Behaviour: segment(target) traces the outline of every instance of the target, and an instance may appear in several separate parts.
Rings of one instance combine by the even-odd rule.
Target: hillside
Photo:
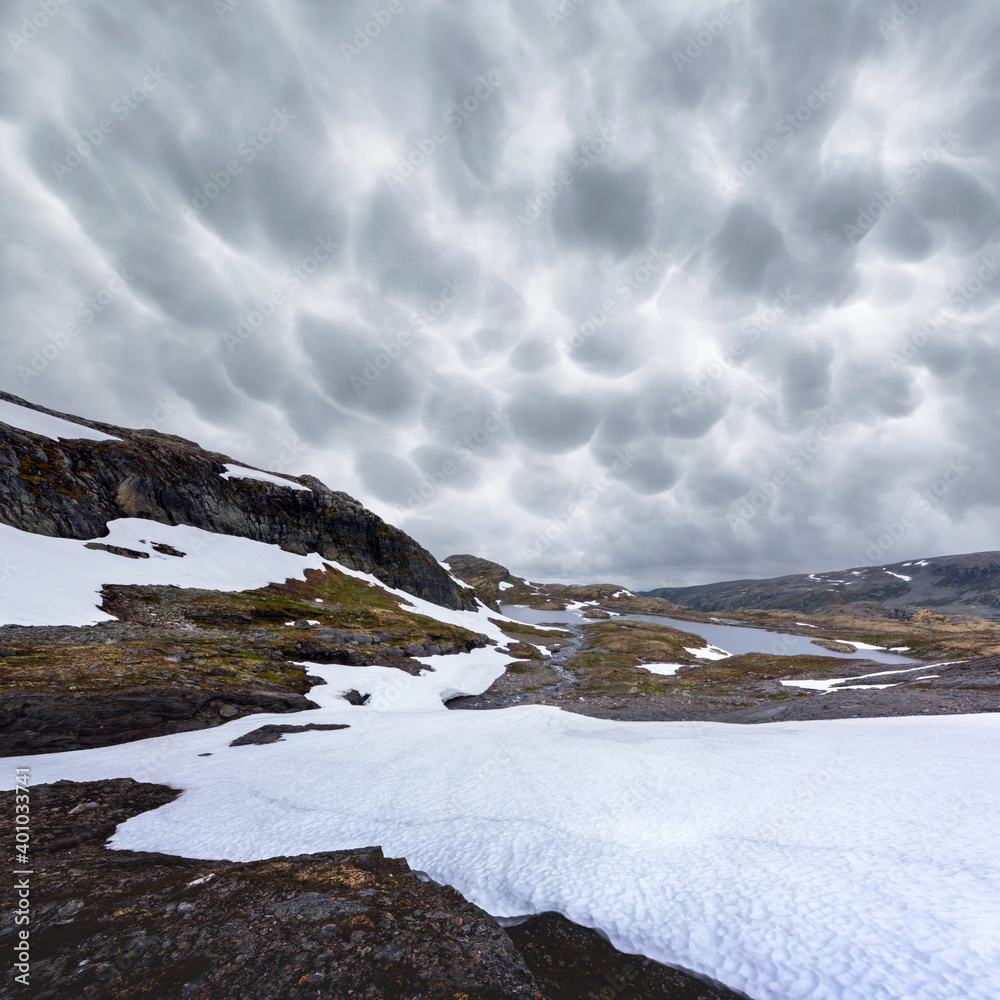
[[[780,609],[810,613],[826,612],[855,603],[874,603],[905,616],[910,609],[921,607],[1000,620],[1000,551],[936,557],[874,566],[861,566],[835,572],[792,575],[767,579],[747,579],[687,587],[663,587],[644,592],[646,596],[664,598],[700,611],[715,612],[755,609]]]
[[[91,539],[107,535],[107,522],[120,518],[148,519],[167,525],[187,525],[213,532],[273,544],[298,555],[314,553],[355,570],[370,573],[385,584],[449,608],[473,610],[474,598],[457,586],[433,556],[402,531],[386,523],[347,494],[331,490],[315,477],[278,475],[253,469],[181,438],[151,430],[121,428],[42,408],[0,391],[0,522],[24,531],[62,538]]]

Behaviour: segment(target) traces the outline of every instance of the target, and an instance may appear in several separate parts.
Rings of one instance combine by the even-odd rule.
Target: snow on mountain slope
[[[52,440],[78,440],[109,441],[118,439],[101,431],[4,399],[0,399],[0,420],[13,427],[46,437]]]
[[[323,559],[317,555],[301,556],[283,551],[278,546],[181,525],[169,526],[136,517],[109,522],[109,535],[94,539],[94,543],[119,547],[146,554],[147,558],[130,558],[100,549],[87,549],[84,541],[40,535],[0,524],[0,551],[3,555],[5,579],[0,588],[0,624],[43,625],[83,625],[113,619],[98,609],[102,584],[152,584],[236,591],[254,588],[292,577],[301,578],[305,568],[322,569]],[[154,551],[151,543],[166,544],[183,553],[183,558]]]
[[[231,463],[225,463],[226,471],[222,474],[222,478],[229,479],[250,479],[268,483],[279,486],[310,492],[309,488],[290,479],[259,470],[249,468]]]
[[[294,733],[271,745],[231,747],[230,742],[273,718],[257,714],[214,729],[100,749],[28,758],[34,782],[126,776],[185,788],[179,800],[126,822],[112,840],[113,847],[239,860],[377,844],[501,917],[556,909],[578,923],[601,928],[618,948],[707,973],[759,1000],[995,1000],[1000,992],[1000,810],[995,780],[1000,716],[842,720],[745,726],[696,723],[618,723],[531,705],[489,712],[447,712],[440,699],[484,690],[505,664],[493,649],[472,653],[423,659],[432,670],[416,678],[391,669],[309,665],[329,683],[309,692],[321,708],[295,715],[296,723],[348,723],[345,731]],[[366,707],[352,707],[338,696],[351,687],[373,696]]]
[[[0,524],[0,625],[85,625],[113,619],[100,609],[102,584],[153,584],[226,591],[253,589],[291,578],[303,579],[305,569],[322,569],[325,564],[403,599],[404,609],[481,633],[504,644],[509,640],[488,618],[503,618],[481,606],[476,612],[448,609],[379,582],[373,575],[351,569],[313,553],[305,556],[287,552],[278,546],[183,525],[169,526],[138,517],[110,521],[107,534],[90,542],[35,534]],[[133,558],[86,546],[92,544],[122,548],[147,556]],[[176,557],[156,550],[154,545],[169,546],[185,555]]]

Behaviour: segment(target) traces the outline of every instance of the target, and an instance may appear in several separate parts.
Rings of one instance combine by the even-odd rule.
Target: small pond
[[[775,655],[796,655],[803,654],[862,659],[891,664],[909,664],[919,662],[899,653],[892,653],[880,650],[860,649],[854,653],[840,653],[828,650],[812,642],[808,636],[777,632],[743,625],[733,625],[720,622],[705,623],[685,621],[664,616],[635,613],[622,613],[615,616],[620,620],[645,621],[665,625],[701,636],[707,645],[717,646],[733,655],[757,652]],[[501,605],[502,611],[507,617],[529,624],[550,623],[581,624],[591,622],[578,610],[555,611],[541,611],[518,605]]]

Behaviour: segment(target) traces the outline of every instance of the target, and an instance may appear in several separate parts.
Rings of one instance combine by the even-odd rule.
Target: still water
[[[919,662],[900,654],[876,650],[860,649],[854,653],[840,653],[827,650],[813,643],[807,635],[788,634],[740,625],[691,622],[662,616],[636,613],[621,613],[617,618],[621,620],[645,621],[669,626],[701,636],[707,644],[718,647],[733,655],[755,652],[768,653],[774,655],[792,655],[805,654],[844,658],[856,658],[891,664],[906,664]],[[518,605],[502,605],[502,611],[507,617],[529,624],[550,623],[573,624],[590,623],[590,619],[584,618],[580,611],[541,611]]]

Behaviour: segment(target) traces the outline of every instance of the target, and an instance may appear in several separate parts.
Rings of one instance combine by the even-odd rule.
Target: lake
[[[615,616],[621,620],[645,621],[668,626],[701,636],[706,644],[719,647],[733,655],[744,653],[768,653],[774,655],[818,655],[847,659],[856,658],[891,664],[908,664],[920,662],[901,654],[860,648],[856,653],[840,653],[828,650],[811,642],[809,636],[778,632],[740,625],[692,622],[656,615],[623,612]],[[502,613],[510,618],[529,624],[549,623],[572,624],[592,623],[578,611],[541,611],[518,605],[501,605]]]

